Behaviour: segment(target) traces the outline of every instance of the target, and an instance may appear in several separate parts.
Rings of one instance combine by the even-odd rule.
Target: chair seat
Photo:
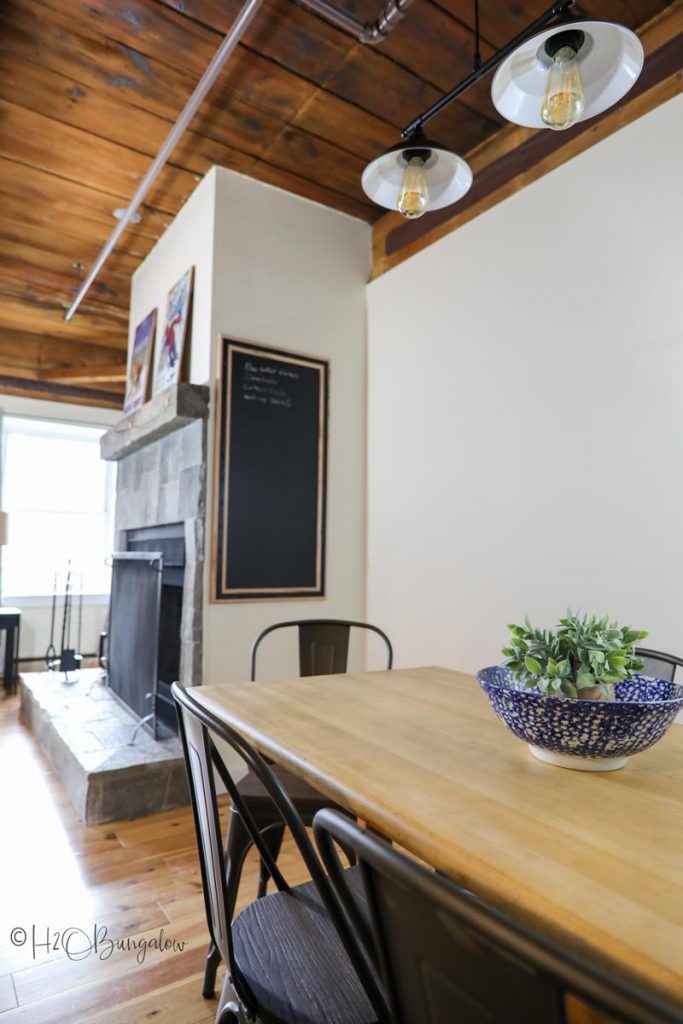
[[[319,809],[336,805],[299,777],[278,765],[270,765],[281,786],[287,793],[301,815],[314,815]],[[260,809],[273,809],[273,803],[265,788],[254,773],[250,771],[238,783],[238,791],[248,804],[251,811],[257,814]],[[273,817],[279,818],[278,814],[273,810]]]
[[[277,892],[251,903],[233,920],[232,927],[235,961],[259,1004],[259,1016],[268,1024],[374,1024],[376,1017],[313,882],[292,888],[291,892]],[[353,892],[366,913],[367,909],[361,878],[357,867],[345,871]]]

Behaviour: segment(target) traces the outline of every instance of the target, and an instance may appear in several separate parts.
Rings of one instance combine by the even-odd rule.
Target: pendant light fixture
[[[396,209],[408,219],[416,219],[428,210],[435,210],[452,204],[461,198],[470,188],[473,177],[470,167],[463,159],[441,144],[429,139],[418,129],[402,142],[391,148],[367,166],[362,176],[362,187],[366,194],[377,204],[390,209]]]
[[[634,85],[643,67],[644,53],[639,38],[627,28],[613,23],[572,18],[570,12],[577,0],[560,0],[484,63],[479,56],[479,0],[475,0],[475,51],[473,72],[409,124],[402,132],[403,141],[386,151],[367,166],[362,176],[362,189],[377,205],[396,210],[410,220],[455,203],[466,194],[472,183],[472,172],[467,162],[448,147],[430,140],[423,133],[423,125],[488,73],[497,67],[492,86],[492,99],[499,113],[509,121],[529,127],[564,130],[615,105]]]
[[[613,23],[572,19],[533,36],[521,45],[499,66],[492,83],[492,100],[498,112],[509,121],[528,127],[561,130],[601,113],[619,101],[635,84],[643,67],[644,53],[641,42],[631,30]]]

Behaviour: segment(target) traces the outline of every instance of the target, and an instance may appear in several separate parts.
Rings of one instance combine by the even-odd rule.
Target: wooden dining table
[[[606,773],[579,772],[542,764],[498,719],[474,676],[437,667],[195,687],[191,697],[249,739],[261,753],[291,770],[363,820],[370,827],[486,899],[555,939],[683,1007],[683,725],[674,724],[658,745],[630,759],[622,770]]]

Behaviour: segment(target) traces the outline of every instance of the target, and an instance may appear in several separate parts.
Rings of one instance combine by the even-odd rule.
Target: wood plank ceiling
[[[90,264],[114,227],[113,209],[124,207],[242,4],[236,0],[4,0],[0,16],[0,390],[118,406],[123,384],[111,383],[112,369],[125,361],[130,276],[204,174],[217,163],[372,222],[382,213],[364,198],[359,179],[365,163],[397,140],[404,124],[470,71],[472,56],[472,0],[417,0],[390,36],[376,48],[365,46],[290,0],[268,0],[148,196],[139,225],[129,228],[71,324],[62,319]],[[487,79],[434,119],[432,133],[465,155],[504,127],[491,103]],[[483,57],[489,55],[547,7],[547,0],[482,1]],[[588,0],[581,12],[638,27],[667,7],[665,0]],[[382,0],[335,0],[359,20],[374,21]]]

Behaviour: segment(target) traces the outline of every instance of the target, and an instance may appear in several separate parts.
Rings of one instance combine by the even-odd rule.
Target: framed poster
[[[156,363],[154,381],[154,395],[179,381],[187,335],[191,307],[193,276],[193,268],[190,268],[169,292],[163,329],[157,347]]]
[[[328,381],[329,363],[325,360],[221,336],[218,361],[217,404],[215,448],[211,602],[305,598],[324,596]]]
[[[127,375],[126,390],[124,402],[124,415],[132,412],[140,407],[147,400],[148,394],[149,373],[156,332],[157,309],[154,309],[145,319],[138,324],[135,330],[133,349]]]

